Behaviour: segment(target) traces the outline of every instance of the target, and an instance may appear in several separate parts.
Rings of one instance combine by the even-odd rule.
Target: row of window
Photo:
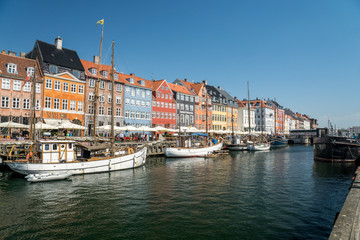
[[[53,110],[54,109],[76,111],[82,112],[83,110],[83,103],[82,101],[78,101],[77,104],[77,109],[76,106],[76,101],[74,100],[62,99],[61,102],[59,98],[54,98],[52,102],[52,97],[45,97],[45,105],[44,103],[45,108],[51,108],[53,102]],[[60,107],[61,105],[61,109]]]
[[[195,108],[197,110],[201,110],[205,111],[206,110],[206,106],[205,105],[201,105],[201,106],[196,105]],[[208,108],[209,113],[212,109],[211,107],[208,107]]]
[[[5,96],[2,96],[1,99],[1,107],[4,108],[10,108],[10,98]],[[20,109],[21,107],[21,99],[19,98],[12,98],[12,108],[15,109]],[[22,105],[22,109],[30,109],[30,99],[22,99],[23,104]],[[36,110],[38,110],[40,109],[40,100],[36,100],[36,106],[35,104]]]
[[[177,108],[181,110],[190,111],[188,110],[193,111],[194,109],[193,105],[183,104],[177,104]]]
[[[142,96],[140,97],[145,98],[147,96],[151,96],[151,92],[153,91],[149,90],[141,89],[133,87],[127,86],[125,86],[125,93],[130,94],[131,94],[132,97],[138,96]]]
[[[189,101],[194,102],[195,98],[191,96],[180,94],[178,94],[177,98],[178,100]]]
[[[153,101],[152,106],[154,107],[158,106],[157,107],[167,108],[171,108],[176,109],[176,105],[174,102],[173,104],[171,103],[155,101]]]
[[[88,97],[89,101],[94,101],[95,96],[94,92],[89,92],[89,93]],[[102,93],[99,97],[99,102],[105,102],[105,97]],[[121,104],[121,96],[116,96],[116,104]],[[112,103],[112,95],[108,94],[108,103]],[[149,105],[150,107],[150,103],[149,101]]]
[[[170,94],[166,94],[158,92],[157,93],[157,98],[170,99],[171,100],[172,99],[172,95]]]
[[[213,114],[212,115],[212,121],[217,121],[226,122],[227,121],[227,117],[223,115]]]
[[[102,70],[101,72],[100,70],[100,74],[105,78],[108,78],[108,72],[106,70]],[[88,71],[93,75],[97,75],[97,69],[93,68],[88,69]],[[118,75],[116,72],[114,75],[114,79],[117,80],[118,80]]]
[[[212,110],[217,111],[226,112],[226,107],[224,106],[216,105],[212,106],[215,108]]]
[[[202,120],[206,121],[206,115],[196,114],[195,117],[196,120]],[[208,116],[208,121],[210,121],[211,117],[212,116]]]
[[[79,85],[71,83],[72,84],[66,83],[68,82],[63,82],[62,85],[63,83],[62,91],[65,92],[69,92],[69,84],[70,86],[70,92],[73,93],[77,93],[77,87],[78,89],[78,93],[80,94],[84,94],[84,85]],[[53,80],[51,79],[46,79],[45,84],[45,88],[48,89],[52,89],[53,84]],[[60,91],[61,90],[61,81],[54,80],[54,90]]]
[[[98,109],[98,114],[101,115],[105,115],[105,108],[102,106],[101,105]],[[94,109],[93,105],[89,105],[88,108],[88,113],[90,114],[94,114]],[[121,116],[121,108],[116,108],[115,116]],[[107,115],[112,115],[112,108],[110,107],[108,108],[107,109]]]
[[[143,106],[143,108],[146,104],[146,107],[150,107],[150,101],[143,101],[132,99],[131,100],[128,98],[125,99],[125,104],[130,105],[128,104],[139,106]]]
[[[23,88],[23,91],[26,92],[30,92],[31,90],[31,82],[25,82],[18,80],[13,80],[13,90],[16,91],[21,91],[21,88]],[[2,85],[1,83],[2,89],[6,89],[10,90],[11,88],[11,81],[12,80],[3,78],[2,81]],[[41,85],[40,83],[36,83],[36,93],[40,93],[40,89]]]
[[[152,118],[165,119],[176,119],[176,117],[175,113],[159,112],[152,112]]]
[[[141,112],[129,111],[125,111],[125,118],[138,119],[146,120],[150,120],[150,113],[148,112]]]
[[[96,80],[94,79],[89,79],[89,87],[94,88],[95,86],[95,84]],[[105,86],[106,84],[104,80],[100,80],[99,84],[99,88],[101,89],[105,89]],[[122,85],[118,83],[115,83],[116,88],[115,90],[119,92],[123,91],[122,90]],[[108,90],[112,90],[112,82],[108,82]]]

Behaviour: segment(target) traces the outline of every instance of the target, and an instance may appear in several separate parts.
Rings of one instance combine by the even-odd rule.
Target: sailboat
[[[274,121],[274,136],[271,140],[270,145],[271,148],[275,148],[284,147],[288,146],[288,143],[284,136],[278,135],[277,134],[276,125],[277,111],[276,100],[275,98],[275,102]]]
[[[184,135],[179,137],[178,143],[178,147],[168,147],[164,149],[164,153],[166,157],[200,157],[207,156],[211,154],[215,151],[221,150],[223,146],[223,141],[219,142],[215,139],[210,140],[206,142],[205,146],[200,147],[196,147],[192,146],[192,136],[188,136]],[[204,136],[208,137],[208,103],[207,92],[206,95],[206,134],[204,134]],[[206,86],[206,81],[203,81],[204,85],[204,89]],[[180,127],[179,128],[179,134],[180,132]],[[178,120],[179,124],[180,125],[180,120],[179,122]]]
[[[270,149],[270,144],[266,142],[256,142],[248,141],[247,148],[250,151],[265,151]],[[249,135],[251,135],[251,128],[250,115],[251,111],[250,104],[249,84],[249,81],[248,84],[248,112],[249,130]],[[261,116],[261,120],[262,122],[262,117],[264,116]],[[261,104],[260,107],[262,107]],[[263,126],[260,127],[263,128]]]
[[[247,150],[247,144],[244,144],[241,140],[239,136],[235,136],[233,123],[234,119],[233,114],[233,108],[232,111],[232,117],[231,115],[232,126],[231,143],[225,145],[225,148],[231,151],[242,151]]]
[[[30,135],[32,142],[30,150],[24,159],[16,159],[15,157],[5,162],[12,170],[24,175],[35,174],[51,174],[55,173],[64,174],[70,172],[74,175],[92,173],[107,172],[134,168],[142,166],[146,161],[147,148],[143,147],[138,152],[131,148],[124,149],[115,151],[114,146],[114,111],[112,111],[112,133],[111,144],[96,145],[92,146],[82,144],[72,140],[35,140],[35,128],[35,75],[34,73],[32,88],[32,99]],[[114,87],[114,41],[113,43],[112,74],[112,83]],[[112,91],[113,100],[114,98],[114,88],[113,86]],[[113,105],[115,101],[112,101]],[[9,155],[11,156],[11,151]]]

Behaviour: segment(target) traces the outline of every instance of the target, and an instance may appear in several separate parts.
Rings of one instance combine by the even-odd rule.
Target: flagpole
[[[100,73],[101,60],[102,46],[103,40],[104,24],[102,24],[102,30],[100,46],[99,59],[98,67],[97,72],[97,81],[95,81],[95,93],[94,100],[93,125],[93,137],[97,136],[96,135],[96,128],[97,112],[99,93],[98,94],[99,89],[99,85],[100,79],[99,75]]]

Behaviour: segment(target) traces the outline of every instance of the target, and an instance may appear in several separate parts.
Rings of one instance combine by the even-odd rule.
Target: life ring
[[[133,154],[134,153],[134,149],[132,148],[128,148],[128,154]]]
[[[26,161],[29,161],[29,159],[33,159],[33,152],[29,152],[26,157]]]

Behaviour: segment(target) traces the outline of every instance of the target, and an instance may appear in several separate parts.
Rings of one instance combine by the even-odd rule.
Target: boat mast
[[[249,86],[249,81],[247,81],[248,93],[248,115],[249,129],[249,135],[251,133],[251,129],[250,116],[250,101]]]
[[[34,64],[34,71],[32,85],[32,91],[31,95],[32,99],[31,101],[30,120],[30,139],[32,142],[32,143],[31,147],[30,152],[35,152],[36,146],[36,136],[35,131],[36,113],[35,109],[36,95],[36,64]],[[34,153],[33,153],[33,157],[34,155]]]
[[[114,67],[114,40],[112,43],[112,75],[111,73],[112,79],[112,92],[111,90],[112,98],[112,103],[111,120],[111,151],[110,149],[111,156],[115,157],[114,156],[114,147],[115,141],[114,126],[115,122],[114,121],[114,111],[115,93],[114,89],[115,87],[114,73],[115,75]]]
[[[206,97],[205,95],[206,99],[206,106],[205,104],[206,108],[206,134],[208,134],[208,96],[206,88],[206,82],[205,80],[203,81],[205,90]]]
[[[102,48],[103,38],[104,26],[102,23],[102,30],[100,46],[99,59],[97,73],[97,79],[95,82],[95,92],[94,101],[93,123],[93,137],[97,136],[96,135],[96,124],[97,112],[99,93],[99,86],[100,78],[99,76],[100,72],[101,58]]]
[[[276,128],[276,123],[277,113],[276,98],[273,99],[275,99],[274,102],[275,105],[274,110],[275,110],[274,113],[274,135],[276,136],[277,133]]]
[[[264,108],[263,104],[263,100],[261,98],[261,105],[260,103],[261,111],[261,135],[263,135],[263,106]]]

